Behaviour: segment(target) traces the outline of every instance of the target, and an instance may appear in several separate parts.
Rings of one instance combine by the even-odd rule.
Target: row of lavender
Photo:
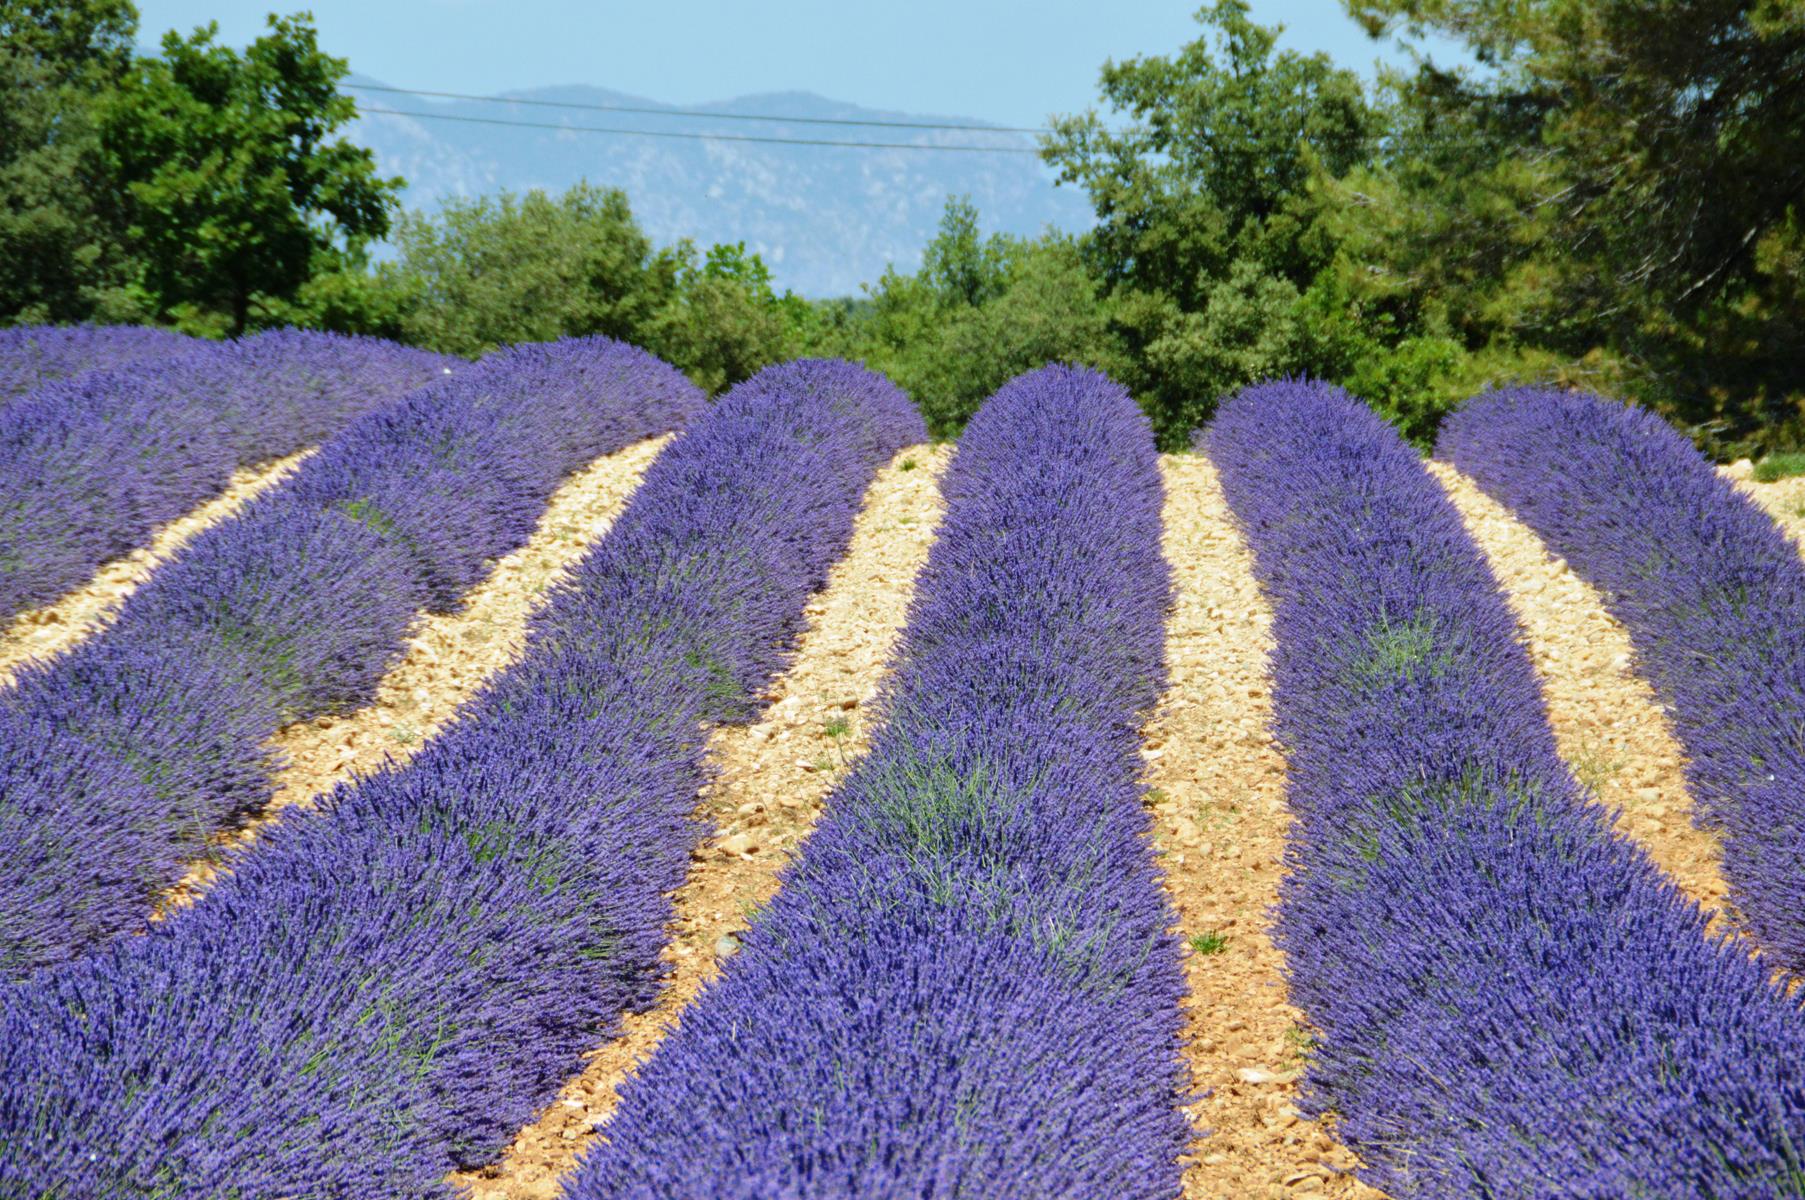
[[[1161,688],[1168,570],[1160,554],[1161,486],[1148,423],[1122,389],[1092,372],[1052,367],[1009,383],[973,418],[943,486],[948,512],[918,585],[873,749],[835,793],[826,817],[719,983],[709,988],[624,1093],[620,1108],[568,1193],[580,1197],[820,1197],[863,1196],[1165,1197],[1175,1194],[1188,1128],[1178,1109],[1182,1084],[1177,1048],[1181,983],[1168,908],[1155,881],[1139,787],[1138,725]]]
[[[137,326],[19,326],[0,330],[0,405],[44,385],[91,371],[129,367],[176,355],[196,345],[196,340],[168,330]]]
[[[142,545],[155,529],[222,491],[235,469],[291,454],[324,439],[357,417],[448,373],[457,361],[375,339],[283,330],[222,344],[197,341],[153,329],[13,329],[0,336],[0,447],[0,620],[54,599],[88,580],[102,563]]]
[[[1289,960],[1291,994],[1321,1036],[1308,1076],[1313,1105],[1338,1114],[1340,1134],[1365,1158],[1370,1179],[1394,1196],[1794,1196],[1805,1176],[1805,1028],[1797,1008],[1737,946],[1706,938],[1703,919],[1577,785],[1557,755],[1529,661],[1485,560],[1414,454],[1368,409],[1326,385],[1278,384],[1252,389],[1224,407],[1205,440],[1275,607],[1275,729],[1287,752],[1294,831],[1275,932]]]
[[[705,407],[701,395],[678,372],[641,351],[603,338],[506,350],[353,422],[279,488],[205,534],[129,599],[113,627],[57,661],[20,672],[15,689],[0,695],[0,838],[17,866],[0,875],[0,973],[18,976],[136,926],[216,830],[267,802],[274,767],[266,742],[284,724],[366,703],[422,609],[450,611],[493,559],[524,543],[562,476],[599,455],[685,424]]]
[[[1630,630],[1642,671],[1650,678],[1688,755],[1687,775],[1700,823],[1723,832],[1723,868],[1735,907],[1762,946],[1792,971],[1805,971],[1805,562],[1770,518],[1717,472],[1680,434],[1654,415],[1588,396],[1524,389],[1484,396],[1447,421],[1437,451],[1511,508],[1603,595],[1606,605]]]
[[[769,370],[733,391],[658,459],[623,515],[533,622],[526,659],[502,675],[411,763],[339,789],[320,811],[290,815],[194,908],[82,962],[39,973],[0,1000],[0,1194],[402,1197],[449,1195],[447,1171],[492,1158],[628,1009],[643,1007],[656,991],[670,900],[702,828],[692,819],[708,725],[750,718],[802,622],[802,607],[850,538],[859,498],[880,463],[926,433],[906,398],[884,380],[847,364],[801,363]]]

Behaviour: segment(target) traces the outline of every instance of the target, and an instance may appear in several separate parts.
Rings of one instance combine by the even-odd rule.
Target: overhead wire
[[[579,132],[687,140],[741,142],[769,144],[916,151],[1038,155],[1040,150],[1029,147],[953,145],[923,142],[896,142],[793,138],[756,135],[666,130],[651,130],[539,122],[456,114],[419,112],[359,105],[359,115],[392,115],[421,119],[569,132]]]
[[[628,113],[671,118],[785,123],[988,133],[1049,134],[1051,129],[1040,127],[1019,127],[869,118],[832,118],[753,113],[704,112],[688,109],[589,102],[561,101],[520,97],[493,96],[445,91],[403,88],[388,85],[343,83],[344,89],[502,104],[590,111]]]

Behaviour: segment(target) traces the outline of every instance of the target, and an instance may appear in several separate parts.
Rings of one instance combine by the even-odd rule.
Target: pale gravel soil
[[[1146,780],[1159,860],[1184,939],[1215,932],[1226,940],[1220,952],[1203,954],[1186,947],[1185,1054],[1196,1087],[1209,1093],[1186,1111],[1198,1133],[1184,1179],[1184,1196],[1225,1200],[1310,1195],[1365,1199],[1380,1195],[1349,1175],[1356,1162],[1323,1122],[1302,1120],[1294,1107],[1305,1044],[1300,1014],[1286,1002],[1282,956],[1266,935],[1267,916],[1277,901],[1283,848],[1290,821],[1284,798],[1284,760],[1268,734],[1271,706],[1267,659],[1272,649],[1270,609],[1255,583],[1250,554],[1234,527],[1212,463],[1200,454],[1162,456],[1165,486],[1164,553],[1173,569],[1176,595],[1167,629],[1168,689],[1145,731]]]
[[[1719,469],[1721,473],[1735,482],[1737,487],[1764,508],[1801,551],[1805,554],[1805,476],[1796,476],[1768,483],[1758,483],[1752,480],[1752,464],[1746,459]]]
[[[288,456],[234,472],[225,490],[189,513],[160,527],[147,544],[102,566],[89,583],[44,606],[18,613],[0,631],[0,688],[8,687],[17,671],[31,661],[45,662],[62,654],[114,622],[125,600],[156,571],[207,529],[235,515],[254,498],[287,479],[315,449],[311,447]]]
[[[613,523],[670,435],[662,435],[601,457],[566,479],[554,493],[528,543],[496,561],[487,577],[467,593],[459,610],[448,614],[422,614],[403,658],[384,676],[374,702],[349,715],[296,723],[281,730],[271,743],[285,758],[271,803],[245,827],[218,836],[208,859],[195,862],[186,877],[162,899],[160,914],[192,902],[215,876],[227,855],[253,841],[260,829],[288,805],[309,802],[356,775],[410,759],[488,679],[520,659],[529,616],[548,599],[548,589],[563,577]]]
[[[1685,755],[1651,687],[1634,670],[1629,631],[1608,613],[1599,595],[1546,547],[1539,537],[1450,465],[1427,464],[1486,555],[1514,613],[1535,666],[1560,754],[1601,803],[1617,815],[1618,828],[1636,840],[1689,897],[1720,914],[1712,923],[1716,932],[1733,932],[1726,918],[1727,888],[1721,874],[1721,849],[1717,836],[1692,824],[1692,801],[1684,779]]]
[[[771,686],[772,703],[757,724],[715,729],[707,751],[712,780],[704,789],[696,812],[716,830],[698,849],[688,879],[675,895],[676,917],[665,956],[673,970],[655,1008],[625,1017],[624,1035],[595,1049],[582,1070],[533,1124],[522,1130],[497,1164],[451,1177],[476,1200],[550,1200],[616,1102],[620,1085],[675,1024],[705,984],[718,975],[723,954],[777,889],[777,875],[820,817],[829,791],[868,744],[867,709],[886,674],[887,660],[906,619],[916,574],[924,564],[943,510],[937,483],[952,457],[952,446],[906,448],[876,476],[865,497],[849,548],[805,610],[808,621],[791,666]]]

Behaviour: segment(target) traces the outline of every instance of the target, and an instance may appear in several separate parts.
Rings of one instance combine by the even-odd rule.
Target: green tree
[[[1805,350],[1805,281],[1801,277],[1800,205],[1805,196],[1805,12],[1795,0],[1711,0],[1655,5],[1626,0],[1349,0],[1349,9],[1374,32],[1441,33],[1466,43],[1485,69],[1449,72],[1429,64],[1393,83],[1398,119],[1383,156],[1360,186],[1394,198],[1379,258],[1447,306],[1469,346],[1489,353],[1511,345],[1575,382],[1602,383],[1658,405],[1721,454],[1798,442],[1805,434],[1805,393],[1796,370]]]
[[[1087,190],[1099,221],[1089,243],[1092,259],[1112,286],[1168,295],[1185,311],[1195,311],[1236,259],[1246,258],[1302,288],[1325,259],[1328,248],[1314,238],[1306,188],[1319,169],[1337,176],[1370,156],[1378,128],[1357,75],[1334,66],[1327,56],[1275,51],[1279,29],[1252,23],[1245,0],[1219,0],[1197,12],[1207,33],[1171,57],[1154,56],[1104,64],[1101,76],[1102,98],[1128,124],[1116,131],[1095,111],[1057,120],[1042,149],[1063,179]]]
[[[639,343],[648,339],[654,318],[675,298],[685,261],[683,252],[657,251],[638,225],[623,192],[580,183],[557,197],[535,189],[519,197],[505,191],[497,197],[447,201],[435,216],[405,215],[397,228],[398,261],[380,269],[379,284],[397,299],[403,332],[411,343],[471,357],[507,344],[597,333]]]
[[[1277,50],[1278,29],[1254,24],[1243,0],[1219,0],[1197,12],[1206,33],[1171,57],[1151,56],[1103,66],[1101,94],[1114,115],[1107,120],[1094,111],[1057,120],[1042,149],[1064,180],[1087,190],[1099,222],[1084,243],[1087,260],[1108,291],[1113,329],[1127,349],[1125,379],[1148,409],[1163,447],[1182,447],[1224,394],[1262,377],[1327,370],[1303,324],[1302,299],[1338,252],[1316,184],[1351,170],[1372,156],[1381,126],[1357,76],[1334,66],[1326,56]]]
[[[1085,263],[1076,240],[1052,232],[1035,239],[980,234],[977,212],[967,197],[951,197],[919,271],[908,275],[889,269],[859,304],[816,307],[813,352],[856,358],[892,377],[915,400],[935,437],[955,437],[989,393],[1016,374],[1054,362],[1081,363],[1121,373],[1125,360],[1098,282]]]
[[[117,183],[115,223],[142,262],[142,285],[157,313],[204,328],[216,313],[232,334],[245,330],[257,305],[291,299],[313,275],[360,253],[367,243],[386,234],[400,180],[379,178],[370,152],[331,136],[355,115],[355,103],[336,89],[348,65],[321,51],[309,17],[269,18],[269,31],[241,53],[214,43],[217,27],[209,24],[188,37],[166,34],[159,57],[141,58],[103,103],[98,122],[107,175]]]
[[[698,264],[693,247],[683,242],[675,251],[682,261],[674,294],[650,325],[644,344],[687,373],[703,389],[713,394],[745,379],[766,365],[795,356],[810,339],[814,321],[811,305],[790,293],[775,293],[768,269],[757,254],[747,252],[743,243],[712,246]]]
[[[130,68],[138,15],[128,0],[0,0],[0,322],[80,321],[91,318],[128,319],[137,315],[128,290],[135,271],[128,253],[95,202],[109,191],[97,156],[96,107],[99,98],[119,84]]]

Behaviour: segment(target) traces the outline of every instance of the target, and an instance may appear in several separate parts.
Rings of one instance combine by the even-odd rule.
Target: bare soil
[[[16,614],[0,633],[0,689],[9,685],[18,670],[31,661],[44,662],[61,655],[113,622],[127,597],[205,530],[232,517],[257,496],[285,480],[315,450],[307,449],[286,457],[235,472],[225,490],[191,512],[159,528],[147,544],[102,566],[87,584],[46,605]]]
[[[1309,1038],[1299,1013],[1286,1001],[1282,956],[1266,934],[1268,914],[1276,903],[1289,817],[1284,798],[1285,761],[1268,734],[1271,706],[1267,660],[1272,648],[1270,611],[1254,580],[1250,555],[1235,529],[1213,465],[1202,455],[1168,455],[1162,459],[1166,486],[1164,552],[1174,571],[1177,601],[1167,627],[1168,688],[1145,733],[1147,779],[1159,858],[1184,939],[1205,939],[1186,948],[1186,1057],[1203,1098],[1187,1111],[1198,1133],[1183,1186],[1187,1198],[1322,1196],[1365,1198],[1380,1195],[1351,1177],[1356,1162],[1323,1122],[1301,1119],[1294,1103]]]
[[[1683,774],[1685,755],[1650,686],[1635,672],[1629,632],[1606,609],[1599,595],[1547,549],[1538,536],[1451,466],[1431,462],[1430,469],[1462,515],[1468,529],[1487,556],[1513,610],[1540,679],[1550,721],[1561,755],[1601,802],[1617,814],[1619,828],[1636,840],[1683,891],[1706,909],[1719,911],[1716,929],[1732,932],[1722,914],[1727,902],[1718,838],[1692,824],[1692,801]]]
[[[597,1048],[581,1071],[534,1123],[521,1131],[498,1164],[451,1177],[476,1200],[550,1200],[616,1102],[621,1084],[667,1033],[737,945],[736,937],[776,891],[778,873],[818,820],[829,791],[869,742],[866,709],[878,689],[943,510],[936,483],[951,458],[951,446],[906,449],[878,474],[869,489],[850,546],[806,611],[808,622],[790,668],[772,685],[773,702],[757,724],[716,729],[707,753],[714,776],[701,797],[697,814],[712,822],[716,832],[700,846],[687,881],[674,897],[676,915],[666,956],[673,969],[658,1005],[646,1012],[627,1016],[624,1035]]]
[[[289,805],[310,802],[339,784],[390,762],[406,762],[491,677],[520,659],[529,617],[546,599],[548,589],[579,561],[623,509],[647,468],[669,439],[668,435],[646,440],[597,460],[568,478],[554,494],[527,544],[495,562],[488,576],[467,594],[460,609],[450,614],[423,614],[403,658],[384,676],[374,702],[352,714],[297,723],[282,729],[272,741],[286,762],[275,778],[276,791],[268,807],[245,827],[216,837],[210,856],[193,864],[187,876],[162,900],[162,913],[192,902],[216,876],[230,853],[249,844],[263,827]]]
[[[1746,459],[1719,469],[1722,473],[1731,478],[1742,491],[1750,496],[1767,511],[1801,551],[1805,554],[1805,476],[1796,476],[1768,483],[1757,483],[1752,478],[1753,463]]]

